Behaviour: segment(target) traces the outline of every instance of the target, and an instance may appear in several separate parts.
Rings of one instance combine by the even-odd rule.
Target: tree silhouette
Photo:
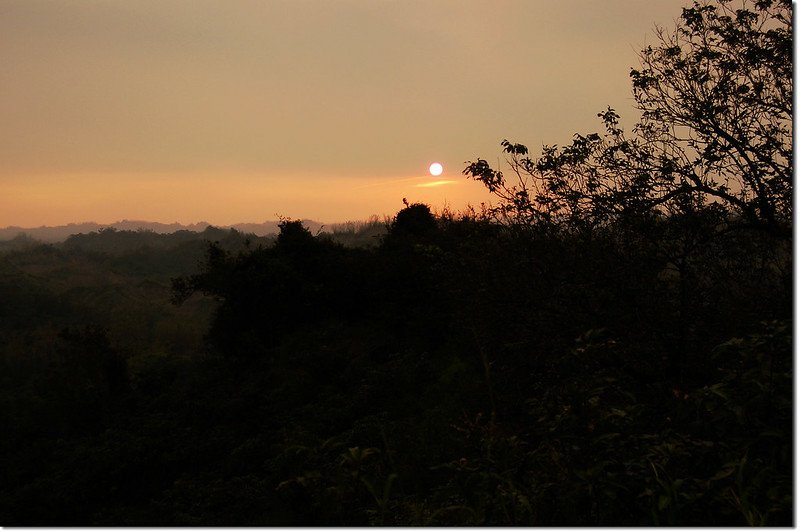
[[[656,29],[657,44],[639,53],[640,67],[631,71],[633,94],[641,118],[628,137],[619,126],[619,116],[611,107],[598,115],[606,126],[604,134],[575,135],[571,146],[544,146],[540,159],[532,160],[525,145],[502,141],[515,180],[511,181],[481,158],[468,164],[463,173],[481,182],[502,201],[500,213],[525,222],[567,220],[592,226],[632,213],[685,213],[713,205],[731,215],[729,219],[787,238],[791,235],[792,199],[792,10],[789,0],[745,0],[738,10],[727,1],[697,2],[684,10],[673,32]]]
[[[406,207],[399,211],[390,228],[390,234],[397,235],[399,234],[420,237],[431,233],[436,230],[437,226],[436,218],[432,214],[428,205],[419,203],[415,203],[408,205],[406,201]]]

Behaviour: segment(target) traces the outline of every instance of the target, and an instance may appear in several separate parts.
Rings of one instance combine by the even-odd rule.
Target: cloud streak
[[[457,181],[451,180],[438,180],[436,181],[416,184],[415,187],[423,188],[427,188],[443,186],[457,183]]]

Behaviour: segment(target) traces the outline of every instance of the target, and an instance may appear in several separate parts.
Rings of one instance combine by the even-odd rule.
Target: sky
[[[493,200],[481,185],[461,175],[467,161],[483,158],[495,164],[502,159],[502,139],[527,144],[535,156],[543,144],[567,144],[573,134],[600,130],[597,114],[609,105],[621,113],[623,127],[636,121],[628,74],[638,63],[636,52],[654,41],[654,26],[673,27],[686,0],[137,0],[0,0],[0,226],[32,227],[91,221],[108,224],[122,219],[164,222],[229,224],[273,220],[279,216],[333,223],[394,214],[403,207],[403,198],[457,211]],[[427,174],[433,161],[445,166],[441,177]]]

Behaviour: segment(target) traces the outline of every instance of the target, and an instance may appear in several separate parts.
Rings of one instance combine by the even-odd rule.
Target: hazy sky
[[[0,0],[0,225],[38,226],[87,221],[107,223],[125,218],[188,223],[203,220],[218,224],[275,219],[277,215],[331,222],[364,219],[371,214],[393,214],[402,207],[402,198],[458,209],[490,199],[480,186],[460,175],[466,161],[482,157],[495,162],[501,155],[500,141],[505,138],[527,144],[536,155],[542,144],[566,144],[573,133],[599,130],[596,114],[610,104],[620,112],[624,126],[634,121],[628,71],[637,64],[636,51],[653,41],[654,24],[672,27],[686,1],[666,0],[250,0]],[[442,162],[445,173],[437,179],[426,174],[429,163]]]

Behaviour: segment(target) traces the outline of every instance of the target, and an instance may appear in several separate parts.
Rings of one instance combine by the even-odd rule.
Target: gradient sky
[[[686,1],[668,0],[225,0],[0,0],[0,225],[36,226],[88,221],[108,223],[123,219],[189,223],[203,221],[219,224],[273,220],[279,215],[331,223],[397,213],[404,198],[459,210],[491,199],[481,186],[461,176],[466,161],[480,157],[497,162],[503,138],[527,144],[536,156],[542,144],[566,144],[573,133],[599,130],[596,114],[611,104],[628,127],[635,121],[628,72],[637,63],[636,52],[653,41],[653,25],[672,27]],[[442,162],[445,174],[435,178],[426,174],[429,163]]]

